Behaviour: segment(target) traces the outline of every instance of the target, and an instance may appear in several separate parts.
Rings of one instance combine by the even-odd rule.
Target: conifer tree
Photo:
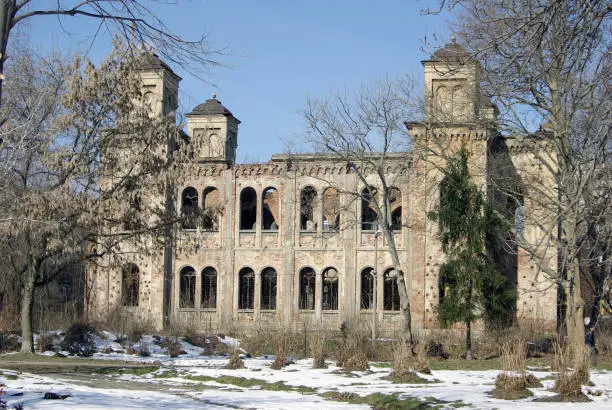
[[[466,359],[472,360],[471,337],[471,323],[482,317],[487,308],[496,307],[502,315],[503,307],[509,305],[499,301],[505,299],[503,293],[505,278],[496,271],[495,266],[487,256],[485,242],[487,234],[496,226],[500,226],[500,222],[490,210],[482,192],[472,180],[468,167],[468,152],[464,146],[454,156],[450,157],[440,187],[440,200],[438,210],[429,213],[429,218],[439,223],[439,237],[447,260],[440,266],[439,279],[440,298],[437,315],[442,326],[449,326],[455,323],[464,323],[466,327]]]

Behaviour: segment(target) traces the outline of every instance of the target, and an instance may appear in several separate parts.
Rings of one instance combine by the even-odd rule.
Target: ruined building
[[[174,207],[184,218],[172,233],[172,246],[151,255],[133,255],[132,261],[121,268],[89,270],[88,314],[93,318],[103,318],[113,310],[145,319],[158,328],[176,321],[192,324],[202,329],[249,328],[263,324],[290,326],[308,325],[338,328],[342,322],[358,316],[370,320],[375,311],[381,329],[389,331],[400,327],[399,302],[384,236],[377,235],[376,219],[365,196],[357,201],[336,187],[349,187],[357,192],[363,187],[349,167],[327,154],[274,155],[263,164],[239,164],[235,163],[240,120],[214,96],[187,113],[187,136],[199,148],[195,159],[182,165],[185,172],[174,188]],[[412,136],[414,152],[389,154],[385,171],[394,183],[391,198],[394,236],[409,293],[414,328],[436,328],[435,310],[441,293],[438,284],[438,267],[444,258],[436,234],[438,225],[427,219],[427,213],[436,206],[445,156],[464,144],[470,152],[470,169],[476,181],[515,217],[516,224],[507,237],[521,237],[535,246],[550,236],[545,211],[535,207],[529,197],[543,189],[554,190],[553,170],[542,166],[539,153],[553,154],[545,132],[523,138],[502,137],[494,128],[496,109],[479,91],[479,65],[453,42],[423,61],[425,76],[426,115],[423,122],[405,122]],[[507,275],[518,294],[516,315],[519,320],[539,320],[554,325],[557,315],[557,290],[547,273],[556,270],[556,248],[549,244],[536,260],[512,245],[495,250],[503,273]],[[146,101],[157,115],[167,115],[177,109],[179,76],[155,57],[141,68]],[[505,196],[496,192],[495,185],[510,186],[517,195]],[[372,271],[377,273],[374,285]]]

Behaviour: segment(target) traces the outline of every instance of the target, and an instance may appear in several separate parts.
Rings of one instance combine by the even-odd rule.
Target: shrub
[[[286,339],[285,334],[281,334],[277,340],[276,347],[277,345],[276,353],[276,357],[272,364],[271,363],[271,368],[275,370],[279,370],[285,365],[286,359],[285,353],[286,345]]]
[[[558,374],[555,380],[555,385],[553,390],[563,396],[577,396],[582,394],[581,389],[583,384],[589,383],[589,375],[590,353],[587,347],[582,344],[579,348],[575,348],[571,350],[561,348],[557,345],[555,349],[555,361],[558,367]],[[569,368],[570,363],[573,370]]]
[[[325,361],[326,356],[325,343],[325,336],[320,336],[314,335],[309,338],[309,345],[310,353],[313,358],[313,369],[322,369],[327,368]]]
[[[168,355],[172,358],[178,357],[178,356],[186,353],[181,347],[178,337],[174,336],[169,337],[165,338],[164,342],[162,342],[161,346],[166,348]]]
[[[90,325],[83,323],[75,323],[67,330],[60,347],[74,355],[88,357],[95,353],[94,333],[95,329]]]
[[[7,351],[16,351],[20,350],[21,346],[20,337],[15,334],[0,334],[0,352]]]
[[[439,342],[435,342],[432,340],[428,340],[426,347],[426,356],[429,357],[448,359],[449,355],[445,350],[443,344]]]
[[[232,369],[230,370],[246,368],[245,367],[244,362],[240,356],[240,353],[238,349],[235,349],[226,366],[225,365],[225,369]]]
[[[368,361],[372,354],[372,345],[369,333],[366,326],[361,326],[357,320],[342,324],[341,329],[342,340],[337,359],[337,365],[343,368],[347,371],[364,371],[368,369]]]
[[[53,350],[53,349],[55,345],[55,340],[53,335],[44,333],[41,333],[38,338],[37,348],[39,352],[43,353],[44,352],[48,351]]]
[[[138,354],[142,357],[147,357],[151,355],[148,343],[141,340],[139,344]]]
[[[491,393],[496,398],[512,400],[528,397],[533,394],[527,388],[539,387],[541,385],[538,379],[533,375],[526,373],[526,362],[528,349],[525,340],[520,336],[503,344],[501,350],[501,359],[502,371],[497,377],[495,383],[495,390]]]

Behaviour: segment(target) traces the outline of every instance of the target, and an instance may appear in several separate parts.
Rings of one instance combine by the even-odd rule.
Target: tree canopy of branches
[[[216,53],[210,48],[205,36],[192,41],[185,39],[179,35],[172,32],[147,4],[166,3],[158,0],[82,0],[78,1],[70,0],[59,0],[55,1],[41,0],[0,0],[0,73],[4,73],[3,66],[6,59],[6,53],[11,31],[21,22],[39,16],[59,16],[89,18],[97,25],[96,35],[104,30],[120,35],[126,40],[130,39],[134,44],[142,44],[148,49],[152,49],[167,62],[188,69],[194,73],[201,72],[202,68],[217,63],[210,57]],[[0,97],[2,93],[2,79],[0,79]]]
[[[575,345],[584,342],[584,304],[582,293],[584,284],[592,284],[594,297],[590,313],[596,317],[603,293],[604,285],[610,278],[612,267],[610,252],[612,241],[610,217],[611,184],[610,177],[610,130],[612,107],[609,92],[610,67],[610,17],[612,10],[607,1],[523,0],[460,0],[443,3],[456,13],[455,31],[472,55],[483,64],[483,87],[501,108],[500,129],[509,134],[526,136],[538,121],[551,134],[555,155],[541,158],[543,165],[556,176],[557,190],[535,190],[529,199],[555,218],[542,235],[555,238],[553,243],[560,255],[557,270],[545,272],[560,285],[564,292],[564,321],[569,341]],[[519,238],[519,245],[537,259],[551,242],[542,240],[540,246],[530,246]],[[506,194],[517,198],[521,193],[506,189]],[[596,320],[591,320],[591,327],[596,326]]]
[[[358,184],[354,187],[340,186],[334,185],[333,181],[328,181],[338,192],[352,199],[368,204],[375,215],[377,229],[382,232],[393,264],[395,281],[400,299],[400,309],[403,317],[404,337],[412,346],[413,342],[411,322],[410,301],[406,288],[404,274],[395,243],[393,228],[392,208],[394,179],[400,175],[391,175],[387,170],[394,157],[397,162],[398,154],[405,160],[409,145],[403,121],[408,116],[407,109],[411,104],[412,81],[406,78],[391,79],[387,78],[369,87],[365,86],[353,94],[345,92],[323,99],[309,99],[303,114],[307,124],[307,142],[319,152],[331,154],[335,160],[345,164],[356,177]]]
[[[7,66],[11,74],[6,90],[9,102],[2,107],[8,121],[2,127],[3,140],[0,146],[4,175],[0,182],[0,238],[7,262],[1,269],[21,283],[22,352],[32,352],[32,303],[35,289],[45,285],[67,266],[116,252],[122,241],[152,233],[163,224],[164,205],[150,200],[151,205],[137,215],[139,230],[129,231],[123,229],[123,216],[136,209],[135,203],[144,203],[143,194],[163,196],[163,178],[166,160],[159,152],[178,132],[173,119],[163,116],[151,118],[146,108],[141,91],[139,73],[124,46],[118,42],[112,54],[98,67],[78,57],[68,64],[62,55],[39,59],[25,49]],[[147,186],[146,194],[138,187]]]
[[[466,358],[470,361],[472,357],[471,344],[471,323],[483,315],[488,319],[510,314],[512,298],[504,289],[505,278],[497,272],[487,255],[485,244],[486,238],[501,222],[485,199],[484,195],[472,180],[468,168],[468,152],[464,146],[455,155],[450,157],[446,167],[443,171],[444,177],[440,185],[440,201],[437,211],[430,212],[427,216],[440,225],[438,235],[447,259],[440,267],[439,279],[440,299],[437,311],[438,319],[443,326],[449,326],[455,323],[464,323],[466,327]]]

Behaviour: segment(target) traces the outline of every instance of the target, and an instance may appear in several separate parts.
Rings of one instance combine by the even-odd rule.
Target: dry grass
[[[240,355],[240,351],[237,349],[235,349],[230,358],[227,364],[224,368],[226,369],[230,369],[232,370],[245,368],[245,366],[244,362],[241,358]]]
[[[495,388],[491,393],[492,397],[503,399],[514,400],[531,396],[533,394],[527,389],[541,386],[540,382],[534,375],[526,373],[527,349],[527,345],[525,339],[520,335],[502,344],[501,351],[501,361],[502,371],[495,380]]]
[[[581,344],[580,347],[572,349],[563,349],[558,344],[555,348],[555,362],[558,373],[555,382],[555,386],[553,390],[563,396],[577,396],[582,394],[581,390],[583,385],[587,384],[589,380],[590,353],[588,349],[585,345]]]
[[[368,363],[372,355],[372,345],[367,327],[357,320],[351,320],[344,325],[341,330],[341,341],[337,355],[337,365],[347,371],[364,371],[369,369]]]
[[[276,340],[276,355],[275,359],[271,365],[271,368],[275,370],[279,370],[285,365],[286,361],[286,349],[287,343],[290,338],[287,332],[281,332]]]

